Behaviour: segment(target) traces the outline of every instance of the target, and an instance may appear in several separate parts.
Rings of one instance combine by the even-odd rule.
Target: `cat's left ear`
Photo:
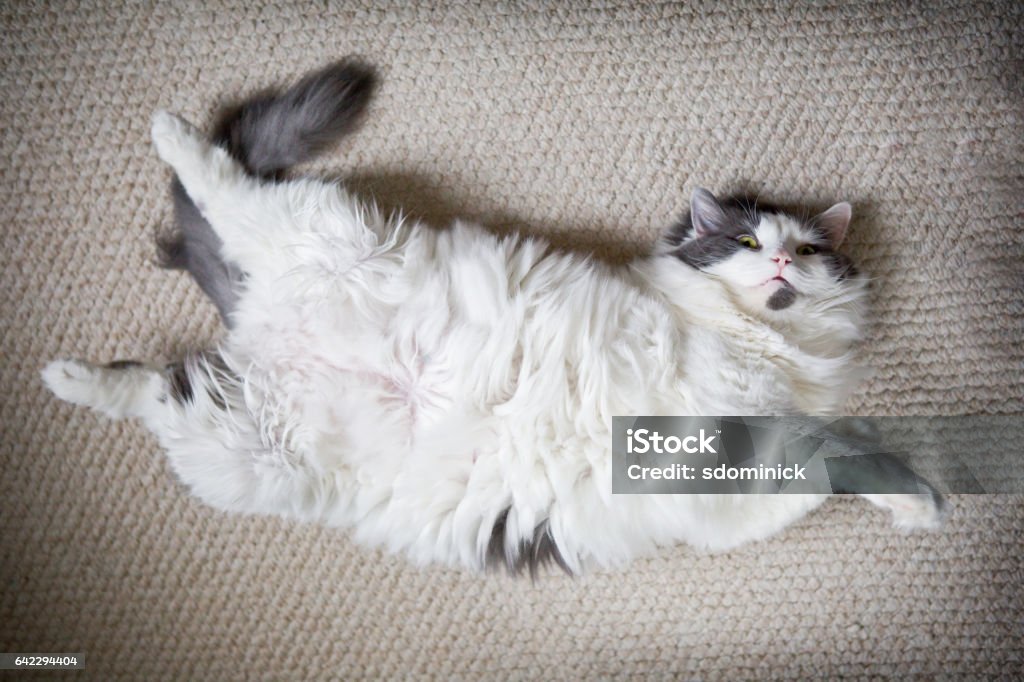
[[[699,187],[694,190],[691,200],[691,218],[695,233],[698,238],[720,232],[727,227],[728,219],[721,205],[711,192]]]
[[[842,242],[852,217],[852,206],[846,202],[841,202],[824,211],[813,219],[812,224],[823,231],[834,249],[837,248]]]

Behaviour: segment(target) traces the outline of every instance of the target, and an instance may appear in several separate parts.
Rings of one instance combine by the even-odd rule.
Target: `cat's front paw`
[[[76,360],[58,360],[50,363],[42,370],[42,378],[45,385],[58,397],[68,402],[81,405],[87,405],[91,404],[98,376],[98,368],[87,362]]]
[[[173,166],[180,161],[182,151],[197,144],[200,138],[198,131],[190,124],[182,118],[163,110],[159,110],[153,115],[151,130],[151,136],[158,155],[166,162]]]
[[[897,528],[908,531],[922,529],[930,530],[939,528],[948,515],[948,506],[939,493],[924,493],[920,494],[908,494],[888,495],[890,508],[893,515],[893,525]]]

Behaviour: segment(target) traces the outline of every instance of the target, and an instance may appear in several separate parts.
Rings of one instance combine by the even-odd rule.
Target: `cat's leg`
[[[281,226],[272,224],[273,216],[283,213],[274,185],[263,186],[221,147],[213,144],[188,122],[167,112],[159,111],[153,117],[151,134],[155,147],[160,157],[172,167],[188,196],[222,241],[222,248],[226,258],[239,264],[243,270],[261,272],[262,266],[276,254],[280,257],[283,252]]]
[[[396,226],[371,205],[364,205],[337,185],[309,179],[303,179],[277,183],[263,182],[253,177],[222,148],[211,143],[187,122],[166,112],[158,112],[153,119],[152,136],[159,155],[172,166],[187,194],[222,242],[222,255],[250,275],[270,281],[306,263],[325,264],[339,271],[373,256],[376,248],[391,237]]]
[[[45,385],[58,397],[68,402],[90,408],[115,419],[137,417],[143,419],[151,429],[158,434],[169,418],[169,411],[193,399],[193,389],[184,361],[172,363],[162,367],[131,360],[122,360],[104,364],[96,364],[81,360],[57,360],[48,364],[41,373]]]
[[[121,361],[103,365],[98,365],[78,360],[60,360],[49,363],[42,373],[43,381],[54,394],[68,402],[89,407],[116,419],[128,417],[149,417],[159,410],[167,395],[167,379],[164,371],[132,361]]]
[[[187,194],[222,242],[223,255],[249,273],[279,273],[294,265],[295,246],[301,244],[303,236],[295,221],[295,205],[315,205],[304,194],[314,193],[321,183],[309,181],[286,183],[265,183],[247,173],[244,167],[229,155],[225,149],[210,142],[203,134],[181,118],[162,111],[153,115],[152,138],[159,156],[172,167]]]
[[[840,493],[855,493],[877,506],[892,512],[894,526],[903,529],[931,529],[940,526],[948,511],[942,495],[926,480],[917,474],[898,458],[888,453],[870,453],[831,458],[826,463],[829,477],[834,491]]]
[[[123,361],[102,366],[78,360],[59,360],[50,363],[42,372],[43,380],[53,393],[66,401],[86,406],[115,418],[139,417],[160,441],[177,476],[205,503],[227,511],[281,515],[305,519],[319,518],[323,501],[332,497],[313,493],[314,486],[323,484],[321,477],[311,476],[279,447],[268,446],[266,435],[246,405],[241,383],[227,372],[203,360],[174,363],[163,368]]]
[[[927,529],[934,529],[940,527],[943,521],[948,514],[948,507],[941,495],[935,491],[912,494],[905,493],[893,494],[862,494],[861,496],[873,504],[892,513],[894,526],[904,530]]]

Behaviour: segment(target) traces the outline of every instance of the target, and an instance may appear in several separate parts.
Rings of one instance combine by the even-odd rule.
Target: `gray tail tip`
[[[377,71],[371,64],[358,57],[348,56],[331,63],[309,74],[294,89],[302,92],[303,86],[322,87],[328,84],[333,85],[344,101],[344,106],[354,113],[366,105],[379,83]]]
[[[367,108],[377,84],[376,70],[366,62],[355,57],[345,57],[309,73],[292,86],[282,90],[273,88],[223,109],[214,128],[213,139],[243,163],[251,173],[263,177],[276,178],[283,170],[314,157],[358,126]]]
[[[155,238],[156,246],[156,263],[160,268],[174,270],[182,270],[187,268],[187,247],[185,241],[185,235],[179,230],[158,230]]]
[[[377,85],[378,79],[377,69],[367,61],[359,57],[353,56],[347,56],[331,63],[322,68],[319,73],[332,75],[340,79],[345,80],[371,88]]]

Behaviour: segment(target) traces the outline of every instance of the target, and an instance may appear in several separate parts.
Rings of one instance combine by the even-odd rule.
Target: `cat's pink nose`
[[[784,250],[780,250],[770,259],[773,261],[780,264],[780,266],[784,266],[792,262],[792,257]]]

